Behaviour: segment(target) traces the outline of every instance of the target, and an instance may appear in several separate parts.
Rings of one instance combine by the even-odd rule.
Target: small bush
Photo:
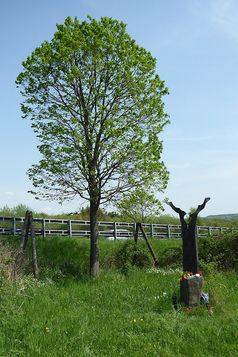
[[[181,267],[182,263],[182,247],[167,247],[160,252],[158,262],[159,260],[159,267],[168,268],[174,268]]]
[[[216,237],[200,238],[199,241],[199,256],[202,261],[206,263],[210,263],[212,262],[216,264],[218,269],[223,271],[230,270],[238,270],[238,237],[237,233],[233,234],[229,233],[231,234],[226,234],[220,237]]]
[[[147,267],[151,265],[151,261],[149,255],[149,254],[145,249],[145,248],[138,243],[133,242],[135,241],[131,241],[127,240],[115,253],[114,259],[115,265],[115,267],[121,271],[122,273],[127,274],[130,268],[134,266],[135,267],[142,268]]]

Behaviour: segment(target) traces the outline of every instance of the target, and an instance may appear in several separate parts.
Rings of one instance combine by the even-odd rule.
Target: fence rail
[[[90,221],[80,220],[38,218],[34,218],[35,234],[40,235],[44,238],[48,236],[58,236],[81,237],[90,237]],[[133,238],[135,230],[135,224],[126,222],[109,222],[99,221],[99,236],[108,239],[120,239]],[[144,223],[142,225],[147,235],[154,238],[181,238],[181,225],[165,224],[148,224]],[[24,221],[24,217],[0,217],[0,235],[12,235],[16,236],[21,234],[22,226]],[[197,226],[197,232],[198,236],[210,236],[220,234],[226,232],[231,232],[238,231],[238,228],[202,226]]]

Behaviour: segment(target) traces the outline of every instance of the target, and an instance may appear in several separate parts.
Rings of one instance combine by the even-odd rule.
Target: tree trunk
[[[190,258],[189,256],[190,262],[189,261],[190,268],[190,272],[191,270],[194,274],[198,273],[199,269],[198,251],[197,236],[197,224],[196,226],[197,215],[190,215],[190,221],[188,225],[188,234],[190,238],[189,242],[190,246],[189,251],[190,249]]]
[[[98,206],[94,201],[90,201],[90,231],[91,235],[90,240],[90,275],[94,277],[96,277],[99,273],[99,257],[98,236],[98,229],[97,212],[99,207]]]

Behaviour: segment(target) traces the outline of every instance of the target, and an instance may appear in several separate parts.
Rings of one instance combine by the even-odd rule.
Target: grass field
[[[40,356],[155,356],[238,356],[238,287],[237,274],[233,272],[210,272],[205,278],[204,291],[208,291],[210,296],[210,307],[202,306],[192,309],[189,315],[181,305],[176,311],[172,303],[173,293],[178,293],[180,273],[178,269],[152,269],[148,267],[141,269],[130,267],[126,275],[113,268],[108,269],[113,251],[121,247],[122,242],[101,242],[101,254],[104,267],[100,276],[95,280],[89,279],[86,273],[88,262],[88,242],[85,240],[67,239],[62,238],[38,242],[39,261],[42,272],[40,280],[36,281],[30,276],[21,277],[13,283],[2,279],[0,290],[0,356]],[[168,246],[177,246],[182,243],[178,241],[160,241],[153,244],[158,255]]]

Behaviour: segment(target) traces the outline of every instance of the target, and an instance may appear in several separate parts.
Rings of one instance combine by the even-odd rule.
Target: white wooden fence
[[[44,238],[48,236],[58,236],[81,237],[90,237],[90,221],[69,219],[58,219],[38,218],[34,218],[34,223],[36,235],[40,235]],[[135,230],[135,223],[119,222],[109,222],[99,221],[99,236],[109,239],[132,238],[133,238]],[[154,238],[181,238],[181,225],[165,224],[142,224],[143,227],[147,235]],[[21,234],[22,225],[24,221],[24,217],[0,217],[0,235],[12,235],[16,236]],[[238,231],[238,228],[202,226],[197,226],[197,230],[198,236],[209,236],[221,234],[221,233]]]

